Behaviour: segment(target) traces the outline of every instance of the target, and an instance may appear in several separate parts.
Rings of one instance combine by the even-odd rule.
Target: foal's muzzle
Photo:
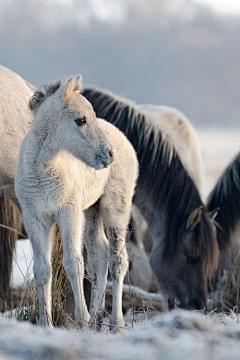
[[[106,159],[105,158],[102,162],[105,167],[107,167],[112,164],[115,160],[115,153],[113,149],[109,149],[107,150]]]
[[[107,150],[102,152],[101,154],[96,156],[97,160],[99,164],[99,169],[103,168],[107,168],[110,165],[115,161],[115,153],[113,149],[111,148],[112,149],[107,149]]]

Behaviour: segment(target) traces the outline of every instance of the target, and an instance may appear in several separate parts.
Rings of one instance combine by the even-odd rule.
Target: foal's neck
[[[34,167],[40,167],[45,166],[51,161],[61,149],[61,145],[54,136],[54,129],[48,129],[43,122],[42,126],[32,126],[29,132],[29,139],[28,143],[29,145],[29,149],[32,155],[29,161],[34,163]]]

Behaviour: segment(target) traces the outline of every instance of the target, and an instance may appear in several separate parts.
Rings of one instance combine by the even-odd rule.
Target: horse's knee
[[[47,284],[49,281],[51,277],[52,271],[52,267],[50,263],[46,261],[38,262],[35,261],[33,266],[33,270],[35,278],[35,282],[37,287],[42,286],[42,284]]]
[[[84,272],[84,263],[83,256],[79,254],[71,254],[67,256],[65,255],[63,255],[63,265],[67,274],[70,279],[76,276],[76,274],[80,274],[78,275],[83,276]]]

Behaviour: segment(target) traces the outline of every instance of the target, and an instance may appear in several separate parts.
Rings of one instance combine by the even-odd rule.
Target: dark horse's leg
[[[17,232],[10,229],[13,229],[22,232],[22,220],[20,211],[16,205],[4,194],[0,192],[0,312],[5,311],[10,304],[10,285],[12,265],[13,253],[15,247],[15,243],[19,236]],[[8,228],[3,227],[7,226]]]

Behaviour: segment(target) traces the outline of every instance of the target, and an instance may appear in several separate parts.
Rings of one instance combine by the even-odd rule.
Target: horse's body
[[[192,166],[190,158],[183,160],[179,149],[185,146],[184,142],[179,146],[174,143],[174,137],[168,131],[166,126],[157,125],[156,110],[153,116],[147,115],[146,107],[141,110],[133,103],[107,92],[91,89],[85,89],[83,94],[92,104],[97,115],[114,124],[122,130],[133,145],[137,153],[140,167],[140,174],[136,191],[134,202],[142,212],[147,221],[154,239],[153,249],[151,255],[151,265],[157,277],[160,288],[168,294],[170,306],[174,306],[174,299],[179,300],[179,305],[188,308],[202,308],[206,305],[207,287],[207,281],[213,274],[218,262],[218,247],[211,216],[207,213],[196,186],[200,186],[199,176],[197,176],[194,184],[192,172],[188,171]],[[179,114],[175,123],[178,133],[185,121]]]
[[[240,152],[227,167],[211,192],[208,198],[207,206],[210,212],[214,208],[219,207],[220,210],[216,218],[217,225],[217,235],[220,254],[220,260],[219,265],[220,275],[225,270],[229,269],[232,251],[236,251],[237,247],[239,250],[240,232]]]
[[[201,192],[203,180],[202,175],[202,166],[199,142],[195,131],[185,116],[176,109],[165,106],[147,104],[145,105],[139,105],[139,107],[146,117],[150,118],[156,128],[164,134],[165,139],[168,143],[172,143],[180,157],[182,162],[193,180],[200,193]],[[129,273],[125,278],[125,282],[130,283],[147,291],[155,291],[158,289],[155,277],[150,270],[150,265],[149,258],[152,248],[153,242],[150,230],[144,218],[135,205],[133,203],[132,210],[131,225],[133,230],[128,244],[129,252],[129,262],[130,266]]]
[[[96,117],[90,104],[80,93],[81,86],[79,78],[72,79],[63,84],[59,81],[54,85],[46,87],[44,91],[36,91],[30,101],[30,106],[34,112],[34,119],[30,129],[22,143],[15,178],[15,190],[21,206],[24,225],[32,244],[34,259],[34,268],[35,281],[38,288],[40,312],[40,324],[47,325],[51,316],[51,256],[53,241],[53,223],[58,223],[63,240],[63,264],[72,285],[75,303],[75,319],[81,327],[90,322],[101,327],[104,308],[104,298],[107,282],[108,264],[113,284],[113,303],[110,324],[115,330],[124,326],[122,314],[122,289],[123,281],[128,265],[125,244],[126,231],[129,221],[132,198],[134,191],[138,169],[135,153],[131,145],[120,131],[112,125]],[[92,289],[89,316],[83,290],[83,280],[84,270],[82,250],[84,225],[86,219],[84,242],[87,251],[88,263],[92,279]],[[116,161],[114,162],[114,151],[116,155]],[[107,234],[108,242],[104,230]]]
[[[28,105],[29,98],[33,95],[34,89],[31,85],[15,73],[8,69],[0,65],[0,119],[1,123],[0,134],[1,141],[0,154],[0,180],[1,188],[16,204],[17,202],[14,190],[14,178],[18,154],[23,137],[25,136],[30,126],[32,119],[32,115]]]
[[[1,258],[0,265],[0,311],[4,310],[9,302],[9,287],[11,275],[12,261],[12,254],[14,250],[16,240],[19,236],[15,230],[22,231],[21,218],[14,190],[14,178],[18,154],[22,140],[29,128],[32,118],[31,112],[28,107],[28,102],[34,91],[34,87],[19,76],[19,75],[0,65],[0,137],[1,141],[0,152],[0,225],[9,225],[9,229],[0,227],[0,254]],[[10,231],[12,227],[15,231]]]

